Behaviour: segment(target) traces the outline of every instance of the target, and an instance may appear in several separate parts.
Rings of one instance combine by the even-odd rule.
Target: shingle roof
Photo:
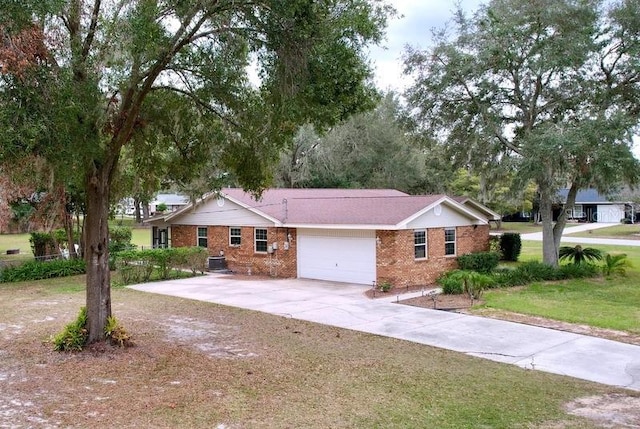
[[[250,195],[240,189],[223,189],[222,193],[247,206],[255,209],[283,223],[294,225],[308,224],[323,225],[395,225],[417,213],[446,196],[442,195],[411,196],[397,190],[377,189],[271,189],[265,190],[261,198],[258,202]]]
[[[577,193],[575,202],[578,204],[599,203],[608,203],[625,202],[621,200],[621,199],[599,193],[596,189],[592,188],[580,190]],[[562,201],[566,201],[569,190],[565,188],[558,191],[558,195],[559,195]]]

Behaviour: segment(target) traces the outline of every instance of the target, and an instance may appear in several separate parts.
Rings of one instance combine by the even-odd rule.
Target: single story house
[[[397,287],[432,284],[441,274],[457,266],[457,256],[468,253],[489,250],[489,220],[499,220],[499,215],[479,204],[467,199],[457,200],[445,195],[412,196],[396,190],[380,189],[267,189],[258,200],[241,189],[229,188],[211,194],[179,210],[149,219],[152,229],[152,240],[154,247],[205,246],[213,258],[224,258],[228,268],[237,273],[266,275],[288,278],[304,278],[373,285],[388,282]]]
[[[568,213],[568,219],[583,222],[616,223],[620,223],[622,219],[635,217],[632,213],[634,205],[629,201],[624,201],[618,198],[611,198],[599,193],[596,189],[590,188],[578,191],[573,210]],[[565,202],[568,194],[568,189],[561,189],[559,192],[560,201]]]
[[[149,205],[149,211],[153,216],[157,211],[157,206],[163,203],[166,207],[166,211],[171,212],[178,210],[188,205],[189,201],[189,197],[184,195],[173,193],[159,193]]]

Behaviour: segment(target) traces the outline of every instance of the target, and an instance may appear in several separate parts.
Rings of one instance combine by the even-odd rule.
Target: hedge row
[[[500,259],[500,254],[497,252],[477,252],[461,255],[457,259],[460,269],[465,270],[469,270],[487,274],[493,271],[498,266]]]
[[[562,265],[556,268],[540,262],[534,261],[522,263],[514,268],[504,268],[496,270],[488,274],[492,281],[485,286],[488,288],[521,286],[538,281],[549,281],[570,279],[595,277],[600,274],[600,270],[597,266],[590,264],[574,264]],[[463,290],[463,285],[460,276],[455,275],[460,270],[456,270],[445,274],[438,279],[438,282],[441,286],[444,294],[460,294]]]
[[[21,265],[5,267],[0,272],[0,282],[4,283],[35,280],[84,274],[86,270],[85,260],[80,259],[58,259],[54,260],[40,262],[35,260],[27,262]]]
[[[203,273],[206,267],[208,256],[207,249],[200,247],[184,247],[180,248],[174,248],[139,250],[130,250],[119,252],[114,255],[115,267],[121,278],[123,284],[129,284],[149,281],[155,274],[158,279],[166,279],[170,277],[172,270],[179,271],[188,270],[194,275],[198,272]]]

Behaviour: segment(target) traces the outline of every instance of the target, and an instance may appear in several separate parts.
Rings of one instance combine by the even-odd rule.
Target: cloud
[[[409,84],[408,78],[402,75],[402,55],[407,45],[423,49],[427,48],[431,42],[432,30],[443,28],[452,18],[458,2],[464,11],[472,12],[477,9],[481,2],[480,0],[461,0],[457,2],[452,0],[397,0],[392,3],[398,13],[398,17],[390,21],[387,30],[387,38],[382,47],[375,47],[370,50],[369,56],[375,68],[375,81],[378,88],[385,90],[392,89],[400,91]]]

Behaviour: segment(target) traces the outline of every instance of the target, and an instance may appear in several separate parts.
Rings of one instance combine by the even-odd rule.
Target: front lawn
[[[596,278],[592,279],[577,279],[558,282],[536,283],[520,288],[512,288],[491,290],[484,293],[485,308],[508,311],[597,327],[620,330],[640,335],[640,247],[628,247],[597,245],[584,245],[612,253],[626,253],[632,265],[627,271],[627,277]],[[521,260],[541,260],[541,242],[523,241]]]
[[[523,234],[538,232],[542,232],[542,228],[541,224],[536,224],[532,222],[501,222],[501,228],[499,229],[494,228],[493,223],[491,231],[493,233],[498,233],[511,232]]]
[[[552,374],[522,369],[414,343],[213,304],[116,288],[112,292],[114,314],[132,335],[136,346],[128,349],[95,348],[78,354],[52,352],[48,338],[75,318],[84,301],[83,278],[79,277],[0,285],[0,413],[6,427],[36,427],[277,428],[596,428],[596,423],[567,413],[568,403],[583,397],[618,398],[622,390]]]
[[[570,234],[573,237],[605,238],[640,240],[640,225],[636,224],[635,225],[629,224],[621,224],[603,228]]]

